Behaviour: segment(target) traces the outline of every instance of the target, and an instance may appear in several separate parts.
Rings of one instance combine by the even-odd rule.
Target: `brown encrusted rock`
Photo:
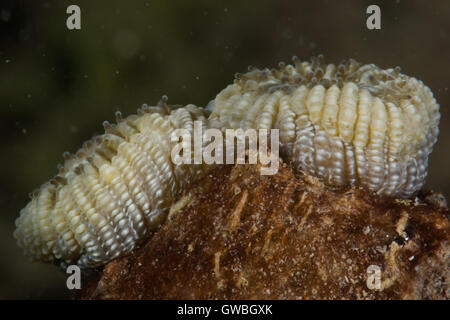
[[[372,299],[448,299],[450,295],[449,211],[437,201],[397,200],[375,196],[362,189],[331,190],[314,177],[303,175],[295,176],[287,166],[281,165],[278,174],[271,176],[261,176],[256,165],[220,166],[192,186],[192,191],[172,208],[169,218],[147,243],[135,251],[133,255],[113,261],[86,285],[79,297],[86,299]],[[381,279],[377,283],[376,270],[380,270]],[[440,199],[427,194],[424,199]]]

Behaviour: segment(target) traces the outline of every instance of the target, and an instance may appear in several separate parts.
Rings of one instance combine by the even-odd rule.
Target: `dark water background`
[[[275,67],[279,61],[289,61],[293,54],[305,59],[323,52],[327,62],[337,63],[343,59],[354,58],[365,63],[374,63],[384,68],[400,65],[403,72],[423,80],[432,90],[441,106],[442,121],[440,138],[432,155],[427,186],[450,196],[450,135],[448,106],[450,102],[450,1],[241,1],[228,1],[225,5],[215,1],[55,1],[30,1],[0,1],[0,298],[68,298],[71,294],[65,287],[65,275],[52,266],[29,262],[16,246],[13,238],[14,220],[28,200],[27,194],[56,173],[56,164],[62,162],[62,151],[75,152],[83,141],[102,131],[102,121],[114,119],[113,112],[120,109],[124,115],[133,114],[142,103],[155,104],[163,94],[168,94],[170,103],[205,105],[232,80],[235,72],[246,72],[248,64],[260,67]],[[366,7],[375,3],[381,7],[382,30],[369,31],[366,27]],[[66,7],[77,3],[81,8],[81,31],[69,31],[66,27]]]

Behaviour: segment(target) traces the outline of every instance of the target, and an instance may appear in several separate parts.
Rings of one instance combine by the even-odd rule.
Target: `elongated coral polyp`
[[[251,69],[248,73],[237,75],[235,82],[224,89],[208,106],[211,113],[208,119],[206,109],[189,105],[182,107],[169,107],[164,99],[157,107],[145,106],[135,115],[124,118],[118,112],[116,124],[104,123],[106,133],[89,141],[74,155],[64,154],[65,162],[57,176],[40,187],[16,221],[15,238],[28,256],[43,262],[75,263],[87,267],[100,266],[115,258],[127,254],[147,237],[150,231],[162,222],[170,208],[182,195],[189,181],[206,172],[207,165],[175,165],[171,160],[171,133],[178,128],[192,132],[194,120],[201,120],[205,128],[279,129],[284,160],[293,164],[295,168],[318,177],[331,186],[357,185],[380,194],[396,197],[410,197],[423,186],[427,172],[428,157],[437,139],[440,116],[439,108],[430,89],[417,79],[401,74],[399,68],[383,70],[373,64],[362,65],[353,60],[337,65],[325,64],[320,56],[306,63],[294,58],[294,65],[280,64],[278,69]]]

